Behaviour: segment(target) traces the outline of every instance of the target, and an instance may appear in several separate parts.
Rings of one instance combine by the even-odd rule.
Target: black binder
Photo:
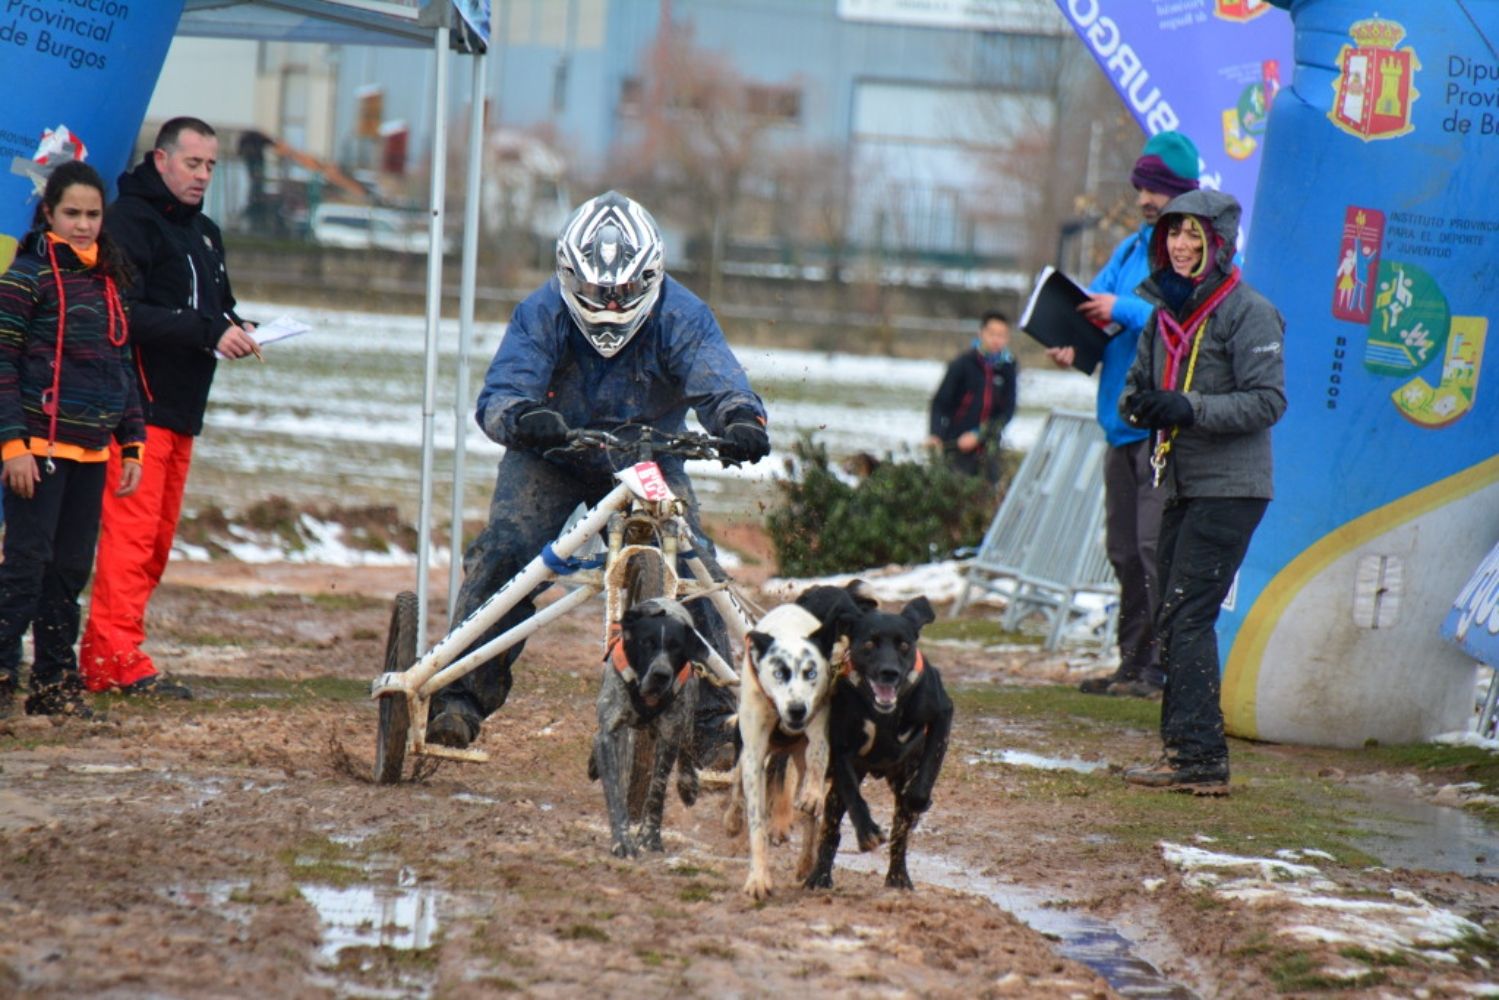
[[[1095,370],[1111,337],[1122,328],[1116,323],[1104,328],[1096,326],[1077,311],[1077,306],[1089,298],[1090,293],[1061,271],[1047,265],[1039,275],[1019,324],[1024,331],[1047,347],[1073,347],[1075,354],[1073,367],[1087,374]]]

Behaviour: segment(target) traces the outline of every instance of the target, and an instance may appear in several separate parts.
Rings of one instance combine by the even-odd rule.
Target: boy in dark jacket
[[[1001,469],[1000,437],[1004,428],[1013,417],[1017,406],[1018,365],[1008,349],[1010,329],[1006,315],[992,310],[982,316],[980,332],[970,348],[951,362],[931,402],[928,447],[943,449],[952,468],[967,475],[983,475],[991,485],[998,485]]]
[[[218,142],[212,127],[195,118],[175,118],[163,125],[150,152],[118,181],[119,197],[106,213],[105,230],[127,255],[139,277],[128,296],[133,344],[140,360],[146,396],[147,453],[152,457],[139,491],[128,498],[105,498],[94,587],[80,654],[84,682],[92,692],[116,689],[128,695],[189,698],[187,687],[164,679],[141,646],[145,639],[144,618],[147,604],[163,573],[172,548],[195,437],[201,432],[207,399],[217,365],[215,352],[233,360],[258,351],[247,324],[236,315],[219,228],[202,211],[202,202],[217,161]],[[109,466],[110,490],[118,479],[121,459],[112,451]]]

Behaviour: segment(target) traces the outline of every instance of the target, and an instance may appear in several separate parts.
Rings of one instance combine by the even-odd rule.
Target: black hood
[[[121,196],[127,195],[139,198],[147,202],[165,217],[180,224],[202,212],[202,204],[190,205],[180,201],[167,187],[154,162],[154,149],[146,153],[136,167],[120,176],[117,182],[118,191]]]

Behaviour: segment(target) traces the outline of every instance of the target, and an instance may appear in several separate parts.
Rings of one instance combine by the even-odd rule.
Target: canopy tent
[[[436,28],[419,22],[421,9],[415,0],[239,0],[187,0],[176,34],[180,36],[353,45],[424,47],[432,45]]]
[[[483,116],[489,13],[489,0],[186,0],[176,34],[184,36],[357,45],[431,47],[436,61],[429,201],[429,258],[426,293],[426,321],[417,567],[418,635],[426,635],[436,395],[446,177],[447,62],[453,30],[459,33],[459,48],[474,55],[461,268],[458,366],[454,399],[455,431],[450,543],[455,550],[461,543],[469,347],[472,342],[476,296],[477,241],[483,138]],[[448,609],[450,619],[455,608],[460,559],[450,558]]]

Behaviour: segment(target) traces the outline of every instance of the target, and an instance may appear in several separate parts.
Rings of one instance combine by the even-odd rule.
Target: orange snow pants
[[[141,647],[146,638],[144,620],[147,605],[162,576],[170,556],[191,461],[193,437],[148,424],[141,485],[134,494],[123,498],[115,496],[122,470],[119,444],[111,444],[89,614],[79,650],[80,673],[87,688],[95,693],[125,686],[156,674],[158,670]]]

